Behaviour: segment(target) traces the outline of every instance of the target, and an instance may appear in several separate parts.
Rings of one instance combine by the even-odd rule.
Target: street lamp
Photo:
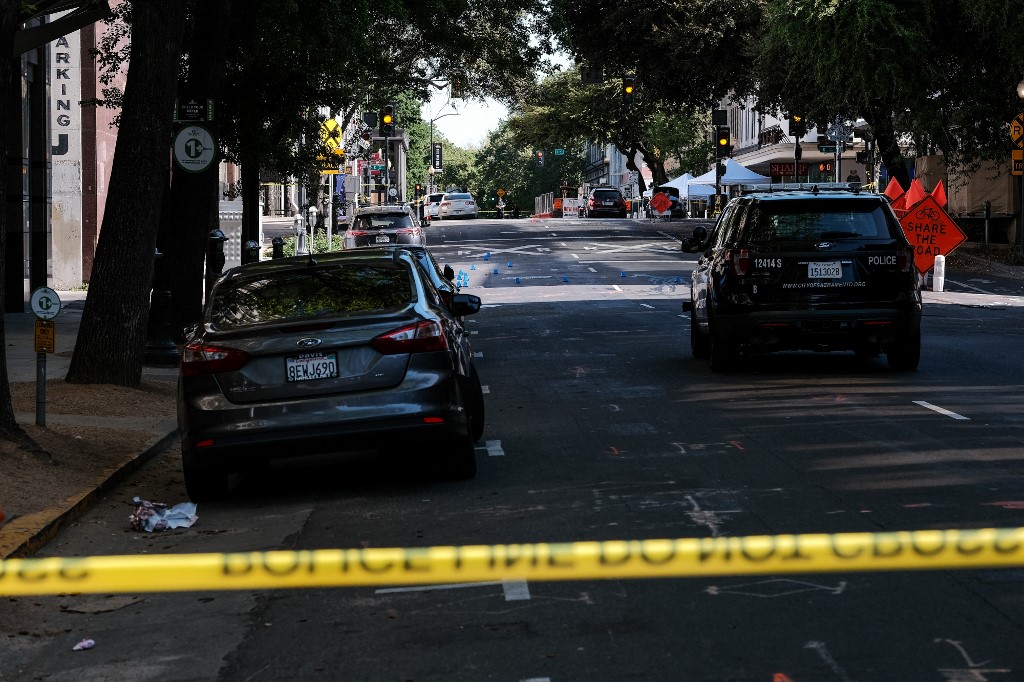
[[[1024,171],[1020,176],[1021,199],[1020,206],[1020,216],[1018,224],[1018,231],[1017,238],[1019,245],[1021,262],[1024,262]],[[1016,93],[1020,106],[1021,113],[1024,113],[1024,79],[1016,87]],[[1011,168],[1014,162],[1011,159]]]

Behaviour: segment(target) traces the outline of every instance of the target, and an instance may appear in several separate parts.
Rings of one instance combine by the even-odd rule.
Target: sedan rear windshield
[[[409,228],[413,227],[412,219],[410,215],[406,213],[395,213],[393,214],[370,214],[358,215],[355,220],[353,226],[356,229],[373,229],[380,230]]]
[[[809,241],[853,239],[893,239],[885,212],[877,203],[862,201],[838,201],[833,199],[825,201],[782,201],[762,202],[754,205],[747,216],[745,225],[746,241],[759,243],[783,241]]]
[[[265,276],[229,280],[216,289],[212,305],[211,321],[217,329],[233,329],[265,323],[314,319],[338,315],[354,315],[377,312],[402,310],[415,300],[414,286],[407,269],[403,266],[358,264],[343,267],[313,268],[272,273]]]

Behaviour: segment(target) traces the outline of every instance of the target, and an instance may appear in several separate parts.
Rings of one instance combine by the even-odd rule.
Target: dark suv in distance
[[[590,190],[585,203],[585,213],[587,218],[603,215],[621,218],[625,218],[627,214],[625,200],[622,194],[618,189],[610,187],[597,187]]]
[[[784,350],[851,350],[866,358],[885,353],[891,370],[916,370],[920,357],[922,301],[912,248],[884,196],[859,192],[842,185],[779,186],[730,200],[712,232],[697,226],[692,239],[682,243],[683,252],[702,253],[692,274],[691,299],[682,305],[691,317],[691,348],[694,358],[709,357],[713,371],[727,371],[735,367],[740,356]]]

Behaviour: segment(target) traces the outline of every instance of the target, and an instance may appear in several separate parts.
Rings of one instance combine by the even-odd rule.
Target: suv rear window
[[[595,190],[593,193],[593,197],[596,199],[607,200],[611,199],[613,200],[621,198],[620,192],[616,190]]]
[[[447,197],[450,200],[472,200],[472,195],[465,193],[454,193],[452,194],[448,194]]]
[[[392,311],[404,309],[416,297],[408,270],[404,266],[359,264],[340,267],[305,269],[227,281],[216,289],[212,304],[211,321],[218,330],[235,329],[262,323],[312,319],[339,314],[359,314],[376,311]]]
[[[439,203],[442,199],[444,195],[442,194],[432,194],[427,197],[427,203]]]
[[[826,201],[811,201],[807,200],[759,202],[749,210],[745,223],[745,241],[754,242],[841,240],[845,238],[868,239],[891,239],[890,227],[884,210],[876,202],[858,201],[844,201],[831,198]]]

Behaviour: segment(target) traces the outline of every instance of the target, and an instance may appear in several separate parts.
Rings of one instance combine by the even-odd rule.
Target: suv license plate
[[[835,261],[830,262],[808,262],[808,279],[842,279],[842,269],[841,262]]]
[[[388,235],[377,235],[376,238],[376,242],[379,243],[390,243],[390,239]]]
[[[338,374],[338,368],[336,354],[332,353],[327,354],[318,353],[314,354],[305,354],[295,357],[286,358],[286,378],[288,382],[294,382],[330,378],[336,378]]]

